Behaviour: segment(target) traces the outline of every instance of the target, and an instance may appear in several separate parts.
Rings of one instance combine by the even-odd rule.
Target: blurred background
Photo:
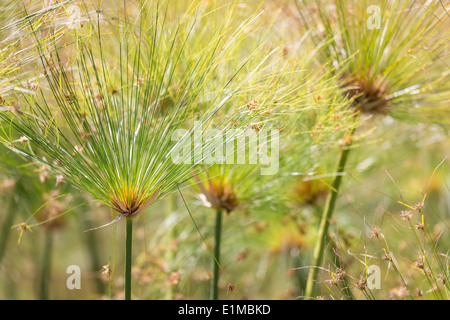
[[[420,119],[401,121],[389,115],[381,115],[369,121],[363,121],[356,134],[358,138],[352,147],[326,243],[325,258],[317,280],[316,297],[327,299],[402,299],[406,298],[429,299],[448,297],[448,291],[437,289],[444,281],[430,281],[429,273],[436,279],[447,277],[442,272],[449,269],[450,180],[449,159],[450,142],[447,127]],[[116,215],[110,208],[88,195],[73,188],[44,167],[31,164],[0,145],[0,299],[122,299],[124,294],[125,221],[104,228],[85,232],[111,221]],[[278,173],[284,182],[277,187],[276,200],[261,201],[260,205],[232,211],[223,217],[221,255],[220,299],[302,299],[323,207],[328,194],[339,149],[331,144],[321,149],[318,162],[310,164],[311,172],[301,172],[281,167]],[[181,190],[183,198],[176,191],[149,207],[135,221],[132,274],[134,299],[208,299],[214,258],[208,248],[214,244],[214,212],[205,206],[197,188],[186,184]],[[244,10],[254,11],[264,9],[263,19],[269,24],[276,13],[272,36],[287,43],[285,51],[295,57],[300,47],[307,46],[298,13],[299,2],[286,1],[246,1],[240,4]],[[381,274],[381,288],[363,291],[358,288],[370,265],[379,266]],[[423,202],[422,210],[429,236],[418,233],[420,221],[417,212],[412,225],[402,218],[402,213]],[[72,265],[80,266],[81,273],[81,289],[68,289],[66,282],[70,274],[66,269]],[[422,267],[424,248],[426,253],[438,251],[443,267],[429,255],[431,270]],[[336,286],[333,282],[340,268],[345,268],[346,284]],[[300,51],[305,55],[314,51],[305,47]],[[294,136],[292,144],[301,140],[302,136]],[[392,261],[385,257],[388,247]],[[108,6],[105,0],[100,6]]]

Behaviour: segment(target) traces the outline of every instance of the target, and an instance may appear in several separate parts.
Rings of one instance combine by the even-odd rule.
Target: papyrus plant
[[[257,75],[269,55],[252,51],[239,64],[230,78],[220,78],[220,68],[232,60],[235,47],[243,41],[257,19],[257,13],[233,28],[230,22],[236,9],[236,4],[222,6],[214,2],[201,9],[202,1],[193,1],[187,6],[171,7],[168,1],[145,2],[134,6],[124,1],[116,10],[109,8],[92,8],[80,4],[82,24],[73,30],[72,46],[49,53],[41,42],[36,42],[37,52],[45,79],[36,93],[25,92],[15,96],[13,105],[2,107],[0,115],[2,141],[7,148],[54,172],[79,189],[90,194],[107,205],[118,214],[117,220],[125,216],[127,223],[125,277],[125,299],[131,299],[131,257],[133,219],[155,202],[176,189],[179,184],[192,177],[198,158],[187,164],[174,163],[171,154],[177,145],[171,138],[176,129],[193,127],[195,120],[207,128],[218,111],[227,105],[232,113],[223,118],[218,127],[223,130],[235,124],[236,119],[240,119],[240,125],[247,124],[245,109],[237,98],[242,85]],[[208,148],[208,142],[202,141],[191,146],[195,150]],[[209,18],[213,12],[222,18],[210,23]],[[20,136],[27,142],[23,145],[16,142]],[[258,57],[258,62],[249,63]]]
[[[449,25],[448,12],[443,1],[359,1],[353,0],[328,2],[318,0],[314,1],[298,1],[300,24],[310,33],[310,38],[315,45],[324,44],[324,49],[319,57],[326,62],[331,61],[337,72],[340,84],[353,106],[356,119],[361,115],[387,115],[402,119],[411,119],[417,122],[448,123],[448,103],[450,94],[448,78],[449,74],[448,53]],[[339,174],[332,183],[332,190],[325,206],[306,289],[305,297],[310,298],[313,294],[316,274],[322,259],[329,222],[332,215],[344,172],[354,130],[350,130],[346,144],[341,151],[336,170]],[[305,10],[316,13],[307,15]]]

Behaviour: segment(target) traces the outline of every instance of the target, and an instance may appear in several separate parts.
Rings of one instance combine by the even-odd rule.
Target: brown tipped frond
[[[159,188],[148,197],[145,197],[140,193],[135,190],[124,190],[119,193],[115,192],[115,196],[111,200],[111,204],[112,208],[121,214],[132,218],[136,217],[140,213],[146,208],[154,202],[159,194],[160,188]]]

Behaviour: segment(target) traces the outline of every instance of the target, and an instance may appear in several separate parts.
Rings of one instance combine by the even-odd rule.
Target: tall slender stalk
[[[349,145],[348,144],[340,153],[339,160],[336,172],[337,174],[332,184],[332,189],[327,199],[321,219],[319,230],[318,239],[315,246],[313,256],[313,261],[308,276],[305,292],[305,299],[310,299],[314,291],[315,284],[318,268],[323,260],[325,239],[328,233],[329,223],[332,216],[339,191],[343,174],[350,150]]]
[[[45,238],[44,251],[42,263],[41,276],[40,291],[39,296],[40,300],[49,300],[49,290],[50,276],[51,264],[53,245],[53,234],[52,230],[47,230],[45,234]]]
[[[223,217],[222,209],[217,209],[216,213],[215,228],[215,238],[214,253],[215,259],[213,267],[213,276],[212,278],[210,295],[211,300],[218,300],[218,284],[219,280],[220,248],[221,241],[222,223],[222,215]]]
[[[127,216],[126,223],[126,246],[125,269],[125,300],[131,300],[131,275],[132,255],[132,238],[133,222],[132,218],[128,217]]]

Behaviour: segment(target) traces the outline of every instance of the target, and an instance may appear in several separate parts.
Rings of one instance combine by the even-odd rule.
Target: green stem
[[[218,287],[219,277],[220,251],[221,234],[222,228],[222,210],[218,209],[216,213],[215,230],[215,240],[214,253],[215,259],[213,267],[213,276],[212,278],[210,295],[211,300],[218,300]]]
[[[49,287],[50,279],[51,261],[53,246],[53,234],[52,230],[46,230],[45,237],[45,244],[43,257],[42,264],[41,275],[40,292],[39,296],[41,300],[49,300]]]
[[[131,300],[131,277],[132,255],[132,238],[133,222],[132,218],[127,217],[126,220],[126,246],[125,269],[125,300]]]
[[[342,179],[343,174],[350,149],[348,145],[341,151],[337,168],[337,174],[332,184],[332,189],[327,199],[322,216],[319,229],[318,238],[314,249],[312,266],[309,271],[305,292],[305,299],[311,299],[314,291],[315,284],[319,266],[321,265],[324,253],[324,249],[325,239],[328,233],[329,223],[332,216]]]

